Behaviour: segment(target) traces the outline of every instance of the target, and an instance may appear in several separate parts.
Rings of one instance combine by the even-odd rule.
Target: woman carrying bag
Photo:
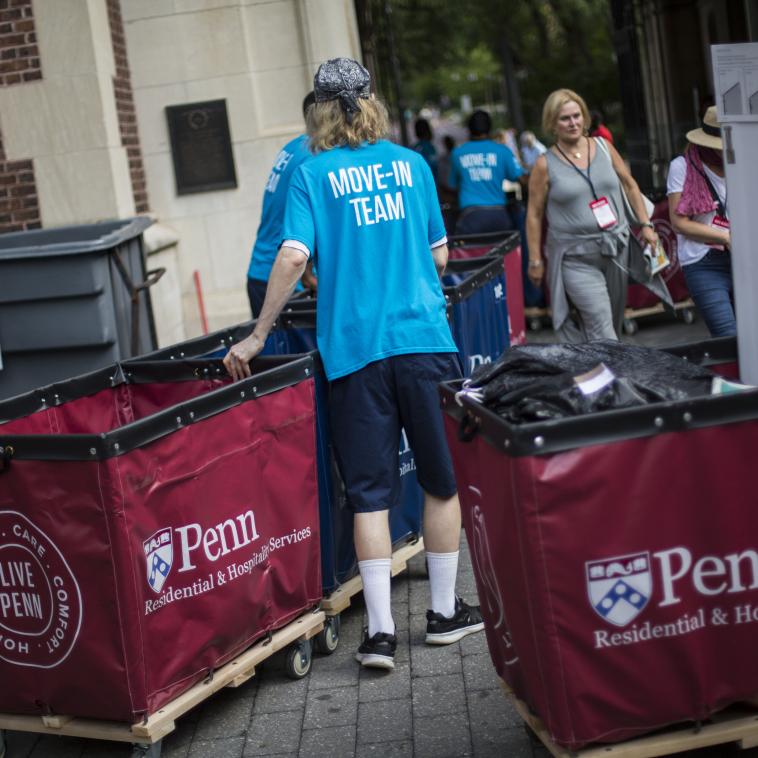
[[[618,340],[626,303],[631,233],[624,202],[624,191],[632,211],[641,224],[642,243],[655,246],[658,239],[636,182],[613,146],[587,135],[590,118],[586,103],[579,95],[569,89],[560,89],[549,95],[543,108],[543,132],[555,136],[554,146],[536,160],[530,177],[527,234],[529,250],[529,279],[538,286],[544,277],[544,263],[541,257],[543,218],[547,216],[548,230],[545,247],[554,331],[561,342],[579,342],[600,339]],[[579,313],[578,325],[569,317],[571,305]]]
[[[670,164],[667,182],[670,219],[677,236],[678,254],[689,292],[713,337],[736,335],[736,322],[734,308],[734,292],[731,265],[728,209],[722,150],[722,140],[715,107],[711,107],[706,111],[701,128],[686,133],[688,144],[683,155],[676,158]]]

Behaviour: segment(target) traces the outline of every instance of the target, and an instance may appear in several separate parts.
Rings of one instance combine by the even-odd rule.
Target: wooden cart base
[[[362,591],[363,587],[360,575],[356,575],[339,587],[333,592],[322,600],[321,607],[328,616],[334,616],[340,613],[350,606],[353,597]],[[406,570],[410,559],[425,549],[423,539],[419,538],[414,541],[405,544],[392,552],[391,575],[394,576]]]
[[[304,614],[246,650],[227,664],[214,672],[212,677],[197,684],[141,722],[134,724],[87,719],[60,715],[39,717],[7,714],[0,714],[0,729],[133,743],[152,744],[157,742],[175,729],[175,720],[222,688],[227,687],[238,687],[253,676],[258,665],[278,651],[301,640],[308,640],[319,632],[324,626],[325,616],[321,610]]]
[[[501,681],[505,693],[527,725],[554,758],[635,758],[655,758],[697,749],[736,742],[741,750],[758,746],[758,712],[750,704],[736,705],[714,715],[710,720],[699,727],[679,725],[657,733],[614,744],[605,744],[572,752],[555,744],[551,739],[542,721],[530,711],[526,704],[515,696],[506,683]]]
[[[638,331],[637,319],[665,313],[666,309],[661,301],[652,306],[641,308],[626,308],[624,313],[623,330],[625,334],[632,335]],[[524,309],[526,323],[531,331],[538,331],[543,327],[543,323],[548,321],[551,317],[551,312],[549,308],[529,307]],[[686,325],[692,324],[695,318],[695,305],[691,298],[674,303],[674,308]]]

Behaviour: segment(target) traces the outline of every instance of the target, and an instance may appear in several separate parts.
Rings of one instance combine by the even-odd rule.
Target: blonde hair
[[[502,144],[507,144],[508,131],[504,128],[500,128],[495,131],[493,135],[493,140]]]
[[[561,88],[551,93],[547,98],[543,107],[542,118],[542,128],[544,134],[555,136],[557,122],[561,108],[569,102],[576,102],[581,111],[584,123],[584,131],[587,132],[591,121],[589,111],[585,101],[582,97],[572,90],[565,88]]]
[[[315,153],[326,151],[332,148],[345,145],[355,148],[364,142],[375,143],[386,136],[389,131],[389,120],[385,106],[372,95],[369,99],[361,98],[357,100],[359,111],[353,115],[352,123],[348,123],[339,101],[335,99],[323,102],[316,102],[309,110],[306,118],[307,130],[310,140],[310,148]]]

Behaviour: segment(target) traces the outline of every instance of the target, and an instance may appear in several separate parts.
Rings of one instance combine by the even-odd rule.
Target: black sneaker
[[[465,603],[460,597],[456,596],[454,616],[447,618],[431,610],[427,610],[427,622],[426,643],[434,645],[445,645],[453,643],[468,635],[482,630],[484,625],[479,606],[471,606]]]
[[[360,646],[356,654],[356,660],[366,667],[380,668],[390,670],[395,669],[394,656],[397,644],[397,640],[396,635],[381,632],[377,632],[373,637],[369,638],[367,628],[364,631],[364,641]]]

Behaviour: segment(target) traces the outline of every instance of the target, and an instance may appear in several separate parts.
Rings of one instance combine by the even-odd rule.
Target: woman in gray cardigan
[[[545,242],[553,325],[560,342],[579,342],[597,339],[617,340],[623,318],[627,291],[628,252],[630,231],[625,212],[622,187],[641,225],[642,242],[655,246],[657,238],[637,184],[615,148],[599,138],[590,138],[587,134],[590,118],[585,101],[572,90],[560,89],[549,95],[543,108],[543,132],[554,136],[554,144],[548,152],[537,160],[531,173],[526,227],[529,250],[529,278],[538,286],[545,276],[542,246],[543,218],[547,216],[548,230]],[[568,317],[572,305],[578,313],[580,324]]]

